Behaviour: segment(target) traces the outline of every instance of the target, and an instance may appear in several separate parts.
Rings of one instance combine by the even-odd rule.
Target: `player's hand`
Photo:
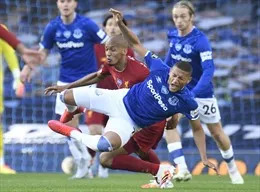
[[[40,52],[35,50],[29,49],[26,48],[23,53],[22,56],[23,59],[26,64],[32,68],[35,68],[33,67],[37,66],[42,63],[44,59],[44,55]]]
[[[27,65],[25,65],[22,70],[20,74],[20,79],[22,83],[29,82],[31,81],[32,71],[32,69]]]
[[[109,11],[113,16],[113,17],[116,21],[118,23],[123,20],[123,14],[118,10],[112,8],[111,7]]]
[[[66,89],[67,89],[67,86],[66,85],[62,86],[55,85],[50,87],[49,87],[44,90],[44,94],[47,95],[52,95],[56,93],[60,93]]]
[[[215,171],[217,175],[219,175],[219,171],[215,164],[211,163],[210,161],[206,160],[207,161],[203,161],[203,164],[204,166],[214,170]]]

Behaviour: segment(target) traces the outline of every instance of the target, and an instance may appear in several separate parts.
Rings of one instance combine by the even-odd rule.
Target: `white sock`
[[[186,165],[184,154],[183,156],[182,146],[181,142],[175,142],[173,143],[169,143],[167,146],[171,160],[173,160],[175,164],[179,165],[178,166],[178,169],[181,170],[187,170],[187,163]]]
[[[101,136],[102,135],[91,135],[85,134],[75,130],[73,130],[72,132],[71,130],[70,136],[80,142],[81,142],[85,145],[91,149],[95,151],[98,151],[97,145],[99,140]]]
[[[224,151],[220,149],[219,149],[223,158],[226,162],[228,166],[229,171],[233,171],[237,169],[237,167],[235,163],[233,149],[231,145],[230,148],[228,150]]]
[[[78,141],[72,138],[71,138],[67,140],[69,147],[69,148],[72,155],[75,160],[76,162],[76,160],[80,160],[81,156],[82,158],[81,153],[77,146],[75,142],[79,142]]]

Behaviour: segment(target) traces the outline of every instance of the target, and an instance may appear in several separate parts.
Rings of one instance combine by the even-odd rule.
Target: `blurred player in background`
[[[13,87],[16,92],[16,95],[20,97],[22,96],[24,87],[20,80],[20,70],[18,60],[15,53],[14,49],[6,42],[4,40],[0,39],[0,174],[14,174],[17,172],[6,165],[5,166],[4,157],[4,149],[3,134],[2,119],[2,115],[4,108],[3,84],[4,79],[4,75],[3,58],[4,58],[13,76]],[[0,25],[1,27],[5,27],[1,25]]]
[[[213,138],[217,144],[224,160],[227,162],[229,175],[233,184],[243,184],[244,182],[235,163],[233,149],[229,137],[224,132],[220,120],[221,119],[217,101],[214,95],[213,85],[212,81],[214,72],[214,65],[212,57],[212,50],[209,41],[205,35],[193,25],[195,13],[193,5],[188,1],[183,0],[174,5],[172,11],[172,17],[176,27],[177,28],[169,32],[170,48],[165,60],[165,61],[171,68],[176,62],[183,61],[191,62],[193,68],[192,79],[190,83],[186,86],[190,89],[199,105],[200,120],[206,124]],[[189,180],[191,175],[187,167],[183,153],[181,141],[177,129],[176,129],[166,131],[166,138],[171,159],[178,165],[179,171],[173,178],[177,180]]]
[[[91,19],[82,16],[76,13],[75,10],[77,6],[77,0],[57,0],[57,6],[61,15],[51,21],[46,27],[40,44],[41,48],[39,52],[43,53],[46,59],[50,49],[56,44],[61,55],[61,63],[59,80],[56,84],[60,85],[64,85],[79,79],[87,74],[97,71],[96,60],[94,50],[94,44],[99,43],[104,43],[107,39],[105,32],[98,27]],[[82,144],[73,139],[68,139],[69,147],[77,165],[77,169],[76,174],[71,178],[82,178],[86,176],[90,162],[90,156],[85,145]],[[60,96],[58,93],[56,101],[55,114],[62,115],[66,107],[60,100]],[[68,124],[74,127],[78,127],[79,121],[79,117],[77,114]]]
[[[42,56],[39,52],[35,50],[29,49],[18,40],[14,34],[10,32],[2,25],[0,25],[0,38],[7,42],[14,50],[15,48],[17,52],[20,53],[25,63],[29,65],[30,67],[31,68],[39,64],[42,60]]]
[[[106,115],[92,111],[87,111],[86,116],[86,123],[88,126],[91,135],[98,135],[102,134],[103,129],[105,126],[107,122],[108,118]],[[112,15],[107,15],[104,20],[102,25],[104,30],[109,37],[120,34],[121,32],[119,28]],[[101,68],[106,62],[107,58],[106,60],[105,48],[104,44],[96,44],[95,46],[95,50],[98,66],[98,68]],[[114,81],[112,76],[107,76],[106,78],[98,82],[97,85],[98,88],[112,89],[116,89],[118,88]],[[98,169],[98,177],[104,178],[108,177],[108,169],[99,164]],[[134,54],[132,50],[128,48],[127,55],[130,56],[134,57]],[[88,148],[89,151],[93,159],[95,156],[96,152]],[[127,26],[127,24],[124,18],[123,21]]]

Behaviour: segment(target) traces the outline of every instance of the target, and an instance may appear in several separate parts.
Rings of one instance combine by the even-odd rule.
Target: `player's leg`
[[[93,111],[87,111],[86,114],[86,123],[89,129],[90,136],[91,135],[102,135],[103,130],[108,120],[108,116],[104,115],[100,113],[97,113]],[[103,167],[100,163],[98,165],[98,177],[103,178],[107,178],[108,176],[108,168]],[[89,148],[88,149],[92,157],[92,161],[94,162],[94,157],[95,159],[96,152]],[[99,158],[99,155],[96,157]],[[98,161],[100,160],[96,161],[96,162],[100,162]]]
[[[216,98],[198,99],[197,97],[196,101],[198,102],[199,106],[200,118],[202,122],[206,123],[209,130],[220,151],[223,158],[227,163],[228,167],[228,171],[232,182],[234,184],[243,184],[244,182],[243,178],[241,176],[235,163],[233,150],[229,137],[225,134],[220,121],[221,118]]]
[[[230,178],[231,178],[232,184],[242,184],[245,182],[244,181],[237,167],[235,162],[233,149],[229,138],[224,132],[220,122],[217,123],[207,124],[207,126],[213,138],[217,144],[220,151],[223,159],[226,161]]]
[[[129,152],[137,150],[133,140],[129,142],[125,145],[129,145],[125,148],[125,146],[115,151],[107,153],[102,153],[100,157],[100,161],[103,166],[108,167],[112,169],[117,169],[130,171],[134,172],[149,173],[158,178],[158,183],[155,184],[155,188],[161,187],[164,188],[171,188],[169,187],[169,183],[171,179],[175,169],[173,166],[166,165],[162,165],[145,161],[129,155]],[[127,148],[129,151],[126,150]]]
[[[173,176],[173,180],[180,181],[188,181],[193,178],[192,177],[192,176],[188,169],[183,152],[183,150],[180,136],[179,135],[177,128],[178,118],[174,118],[172,121],[167,123],[171,123],[171,129],[167,129],[165,130],[166,134],[167,147],[169,152],[169,155],[171,159],[178,168],[178,173]],[[174,116],[177,117],[179,116]]]
[[[75,175],[74,175],[70,178],[74,179],[78,179],[83,178],[87,175],[89,166],[90,164],[90,156],[84,144],[83,144],[72,138],[68,138],[67,142],[69,146],[70,151],[75,161],[77,167]],[[60,116],[63,115],[64,112],[66,108],[65,104],[60,100],[60,94],[57,94],[55,110],[55,113]],[[79,122],[79,115],[75,115],[75,116],[71,118],[71,120],[66,123],[67,125],[78,128]],[[59,82],[56,84],[61,85],[66,84],[62,82]]]
[[[3,98],[3,78],[1,74],[0,75],[0,106],[0,174],[14,174],[17,172],[9,167],[10,166],[5,165],[4,158],[4,146],[3,135],[2,118],[2,114],[4,109]]]

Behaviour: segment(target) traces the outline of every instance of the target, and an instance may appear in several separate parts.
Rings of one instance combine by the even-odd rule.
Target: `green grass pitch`
[[[194,176],[192,180],[188,182],[174,183],[175,187],[172,189],[141,189],[140,186],[148,182],[151,177],[147,174],[111,174],[109,178],[105,179],[96,178],[92,179],[68,180],[68,175],[60,174],[21,173],[14,175],[0,175],[0,192],[125,192],[156,191],[165,190],[163,191],[184,192],[260,192],[260,177],[249,175],[244,176],[245,181],[245,185],[231,185],[228,176],[210,176],[206,175]]]

